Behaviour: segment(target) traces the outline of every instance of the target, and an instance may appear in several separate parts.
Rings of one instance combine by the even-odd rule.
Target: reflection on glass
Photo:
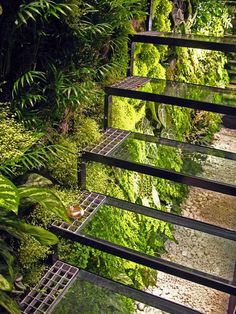
[[[194,34],[185,34],[166,32],[144,32],[138,34],[142,35],[167,38],[171,38],[187,40],[201,41],[210,42],[219,43],[236,44],[236,40],[235,36],[231,36],[219,37],[210,36]]]
[[[234,90],[212,87],[187,83],[185,83],[174,81],[168,81],[160,79],[144,79],[137,77],[132,77],[125,83],[121,83],[117,88],[123,88],[127,90],[137,90],[149,93],[166,96],[184,99],[188,100],[205,102],[207,103],[219,105],[236,106],[236,94]]]
[[[156,177],[136,172],[103,165],[95,162],[92,162],[87,164],[87,190],[94,191],[115,197],[119,199],[123,199],[134,203],[141,204],[148,207],[157,208],[179,215],[215,225],[221,227],[236,231],[236,197],[195,187],[188,187],[187,185]],[[109,181],[107,180],[101,185],[99,180],[94,180],[94,169],[99,173],[105,172],[110,174],[114,172],[114,178],[109,175]],[[134,148],[133,154],[138,154],[138,150]]]
[[[78,277],[71,287],[68,290],[57,305],[52,312],[54,314],[64,314],[68,313],[85,314],[124,314],[141,313],[140,311],[142,308],[142,313],[151,313],[155,314],[166,313],[159,310],[136,301],[114,292],[106,288],[101,287],[95,283],[91,283],[79,278],[79,274]]]
[[[83,232],[101,239],[136,250],[136,251],[145,253],[151,256],[160,256],[164,259],[192,269],[194,269],[232,281],[234,275],[234,271],[236,251],[236,242],[208,234],[195,230],[171,224],[142,215],[131,212],[107,205],[103,205],[96,214],[94,220],[98,223],[95,231],[91,223],[87,225]],[[108,221],[106,217],[110,217],[109,214],[112,210],[114,221]],[[145,238],[143,242],[143,233],[139,231],[145,226],[146,233]],[[128,240],[124,239],[124,228],[125,234],[130,236]],[[120,220],[121,215],[123,217],[122,226]],[[224,261],[221,260],[224,256]]]
[[[136,162],[168,170],[172,170],[187,175],[193,175],[201,178],[213,180],[224,183],[236,185],[236,161],[218,156],[209,155],[198,152],[192,152],[179,147],[173,147],[136,139],[129,137],[112,152],[112,156],[119,159]],[[145,152],[141,156],[140,151]]]

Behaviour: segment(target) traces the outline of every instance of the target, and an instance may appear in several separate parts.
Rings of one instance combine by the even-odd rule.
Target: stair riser
[[[106,90],[107,95],[114,96],[124,97],[128,98],[137,99],[156,102],[173,105],[180,107],[184,107],[189,108],[201,110],[223,114],[227,114],[229,115],[236,116],[236,107],[230,107],[223,105],[219,105],[206,102],[190,100],[174,97],[162,95],[158,95],[145,92],[128,90],[124,89],[116,89],[109,86]]]
[[[71,232],[63,230],[53,226],[52,231],[58,234],[63,237],[79,243],[102,251],[115,256],[126,259],[131,261],[169,274],[178,277],[215,289],[232,295],[236,295],[236,287],[232,285],[227,281],[211,275],[195,270],[190,269],[168,261],[163,260],[160,258],[152,257],[140,252],[111,243],[107,241],[95,238],[87,235],[75,234]]]
[[[123,160],[108,156],[105,156],[89,152],[85,152],[83,156],[83,161],[92,161],[124,169],[141,173],[152,176],[161,178],[179,183],[197,187],[229,195],[236,196],[236,186],[230,185],[196,177],[185,175],[171,171],[162,169],[133,162]]]
[[[175,38],[160,37],[152,36],[154,37],[142,35],[138,34],[140,35],[130,35],[128,39],[132,42],[147,43],[151,44],[164,45],[180,47],[196,48],[201,49],[220,51],[227,52],[236,52],[236,46],[231,44],[223,43],[210,42],[200,41],[196,40]]]

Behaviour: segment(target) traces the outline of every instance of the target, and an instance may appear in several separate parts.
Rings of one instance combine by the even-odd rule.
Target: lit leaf
[[[54,212],[57,216],[61,218],[65,221],[70,222],[70,221],[67,215],[67,211],[65,207],[57,195],[48,189],[44,188],[30,187],[25,187],[23,186],[18,189],[19,191],[20,199],[27,198],[31,200],[35,203],[38,203],[48,210]]]
[[[153,201],[156,207],[159,209],[161,208],[161,204],[158,193],[154,185],[152,185],[152,195]]]
[[[142,200],[142,205],[145,206],[150,207],[149,201],[147,197],[143,197]]]
[[[12,182],[2,175],[0,173],[0,208],[6,209],[7,210],[12,211],[16,213],[18,212],[19,200],[19,196],[18,191],[16,187]]]
[[[160,121],[164,127],[165,129],[167,126],[167,121],[166,106],[165,104],[159,104],[158,109],[158,117]]]
[[[12,287],[11,283],[1,274],[0,275],[0,290],[9,291],[11,291]]]
[[[5,262],[7,266],[8,271],[10,276],[13,277],[13,267],[12,267],[14,259],[12,254],[9,252],[12,252],[12,248],[5,244],[4,241],[0,241],[0,255],[1,257]]]
[[[18,307],[18,306],[14,300],[4,292],[2,291],[0,291],[0,306],[1,306],[11,314],[21,314],[21,312]]]
[[[5,228],[7,226],[9,231],[9,227],[13,229],[14,233],[16,231],[14,230],[30,234],[32,236],[37,240],[43,245],[53,245],[58,243],[58,239],[57,236],[47,230],[44,229],[40,227],[31,225],[23,222],[21,221],[15,220],[9,219],[11,218],[2,217],[0,221],[0,224],[3,224]],[[1,227],[0,225],[0,229],[2,229]]]

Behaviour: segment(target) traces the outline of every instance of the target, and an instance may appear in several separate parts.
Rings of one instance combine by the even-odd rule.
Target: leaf
[[[50,190],[45,188],[27,187],[22,186],[18,189],[19,193],[21,199],[25,198],[29,198],[31,200],[35,203],[38,203],[48,210],[54,212],[57,216],[61,218],[65,221],[70,222],[70,220],[67,215],[67,211],[66,208],[57,195]]]
[[[0,290],[9,291],[11,291],[12,287],[11,283],[1,274],[0,275]]]
[[[4,241],[0,241],[0,256],[4,259],[8,269],[9,274],[11,277],[12,279],[13,275],[13,269],[12,264],[13,266],[14,259],[13,255],[10,253],[12,250],[12,248],[5,244]]]
[[[21,314],[21,312],[19,308],[18,307],[17,303],[6,293],[2,291],[0,291],[0,306],[1,306],[11,314]]]
[[[159,104],[158,107],[158,117],[160,121],[164,127],[165,129],[167,126],[167,120],[166,105],[164,104]]]
[[[158,209],[161,209],[161,204],[158,193],[154,185],[152,185],[152,195],[153,201],[155,205]]]
[[[58,239],[57,236],[47,230],[44,229],[40,227],[31,225],[20,221],[18,220],[13,220],[9,218],[2,217],[0,221],[0,224],[3,224],[5,228],[6,227],[12,227],[12,228],[31,235],[43,245],[53,245],[58,243]],[[1,230],[1,225],[0,228]]]
[[[48,179],[43,176],[40,175],[36,173],[33,173],[29,175],[26,182],[22,185],[24,186],[39,187],[47,187],[52,185],[52,182]]]
[[[124,273],[120,273],[120,274],[114,277],[114,280],[121,282],[126,285],[133,285],[133,282],[131,278]]]
[[[163,129],[161,133],[161,137],[167,138],[170,139],[175,139],[176,137],[176,135],[173,129],[169,128],[167,129]]]
[[[147,197],[143,197],[142,200],[142,204],[143,206],[150,207],[149,201]]]
[[[17,188],[13,183],[4,176],[0,174],[0,208],[4,208],[4,209],[18,213],[19,200],[19,196]]]

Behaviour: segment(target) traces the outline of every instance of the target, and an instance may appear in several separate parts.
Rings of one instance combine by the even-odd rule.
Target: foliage
[[[14,272],[13,263],[12,240],[18,252],[18,266],[25,270],[27,283],[34,284],[43,269],[42,260],[49,252],[47,247],[41,245],[35,238],[42,242],[53,242],[46,230],[57,214],[65,219],[65,206],[77,202],[79,191],[75,189],[77,185],[77,154],[87,145],[100,140],[102,108],[102,87],[123,77],[126,73],[128,56],[127,35],[143,28],[147,1],[125,0],[92,0],[86,1],[72,0],[58,1],[34,0],[26,1],[20,0],[13,2],[3,2],[0,18],[0,80],[1,102],[8,103],[7,112],[0,115],[0,170],[15,182],[26,183],[18,188],[11,182],[4,178],[7,188],[0,192],[1,201],[0,205],[6,215],[1,216],[5,229],[1,231],[7,241],[7,246],[0,242],[1,260],[6,267],[6,273],[0,282],[7,291],[13,280],[10,275]],[[218,128],[220,118],[213,114],[199,112],[186,108],[173,107],[144,101],[113,97],[112,127],[185,141],[209,142]],[[222,53],[184,48],[171,49],[167,47],[136,43],[134,74],[162,79],[174,79],[185,82],[224,87],[229,81],[224,67],[226,60]],[[91,163],[88,168],[87,189],[100,192],[165,211],[179,212],[179,204],[187,194],[187,186],[162,179]],[[90,223],[85,231],[94,235],[156,256],[163,253],[166,239],[174,240],[171,226],[166,223],[106,206],[104,206]],[[147,268],[70,241],[61,240],[59,247],[60,256],[71,263],[94,271],[138,288],[143,288],[155,283],[157,273]],[[127,157],[132,160],[178,171],[189,171],[193,174],[201,170],[201,160],[196,156],[190,158],[177,149],[132,140],[126,142],[124,146]],[[223,29],[228,26],[228,14],[218,1],[193,0],[184,13],[185,27],[174,26],[176,31],[187,31],[205,34],[223,34]],[[170,0],[154,0],[153,30],[170,32],[173,22],[170,17],[172,7]],[[53,185],[38,176],[28,177],[26,172],[36,170],[41,174],[45,173],[65,189],[57,188],[57,192],[64,205],[55,205],[59,200],[52,191],[44,188]],[[112,297],[113,305],[132,310],[132,305],[123,298]],[[146,91],[161,92],[167,87],[163,81],[157,86],[149,83],[142,89]],[[7,295],[0,293],[0,304],[11,311],[14,305]],[[21,238],[21,245],[17,239],[13,241],[14,237]],[[38,204],[29,210],[34,201]],[[100,291],[94,291],[94,298]],[[111,299],[106,298],[108,306]]]
[[[9,236],[18,239],[18,240],[25,239],[26,235],[30,235],[42,245],[51,245],[55,244],[59,241],[56,236],[50,232],[40,227],[28,224],[18,218],[19,211],[19,207],[25,199],[27,199],[34,203],[39,203],[44,207],[53,211],[61,218],[68,220],[65,207],[62,204],[59,198],[49,190],[39,188],[23,186],[17,188],[12,182],[2,175],[0,175],[0,209],[1,207],[0,224],[1,235],[0,244],[0,259],[4,262],[1,268],[0,284],[1,298],[8,300],[9,297],[2,291],[11,291],[14,280],[13,261],[14,261],[12,248],[4,243],[3,241],[9,241]],[[2,306],[11,313],[15,313],[15,306],[14,302],[9,300],[10,305],[1,303]]]
[[[229,28],[231,24],[230,25],[231,18],[230,18],[227,6],[223,3],[217,0],[204,0],[206,1],[198,0],[193,1],[195,11],[197,10],[196,20],[193,27],[193,31],[199,33],[199,34],[210,35],[214,34],[214,36],[222,36],[225,30]]]
[[[15,158],[20,158],[29,147],[36,143],[41,135],[35,133],[31,131],[27,131],[21,123],[17,123],[12,116],[10,116],[8,112],[1,111],[0,116],[0,163],[2,164],[8,160]]]
[[[77,280],[69,290],[66,295],[52,313],[57,313],[57,314],[74,311],[77,313],[89,314],[90,313],[97,314],[101,313],[101,311],[107,314],[128,314],[135,313],[135,308],[133,303],[130,299],[118,294],[114,293],[109,290],[98,286],[85,281],[78,278]]]

